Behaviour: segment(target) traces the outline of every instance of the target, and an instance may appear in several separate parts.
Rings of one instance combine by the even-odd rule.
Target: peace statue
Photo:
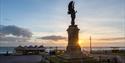
[[[75,25],[75,19],[76,15],[75,15],[77,11],[74,10],[74,1],[71,1],[68,6],[68,14],[71,14],[71,25]]]

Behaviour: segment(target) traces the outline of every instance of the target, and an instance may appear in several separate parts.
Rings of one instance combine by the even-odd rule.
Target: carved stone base
[[[61,56],[61,59],[66,63],[83,63],[84,56],[82,52],[81,51],[81,47],[79,45],[78,41],[79,37],[78,36],[79,30],[77,26],[78,25],[70,25],[68,29],[67,28],[68,36],[68,45],[66,49],[66,53],[65,51],[64,55]]]
[[[61,60],[65,63],[83,63],[84,57],[82,53],[83,52],[78,52],[75,54],[74,55],[75,51],[74,53],[70,53],[70,54],[65,53],[65,54],[61,56]],[[72,54],[72,55],[71,56],[71,54]]]

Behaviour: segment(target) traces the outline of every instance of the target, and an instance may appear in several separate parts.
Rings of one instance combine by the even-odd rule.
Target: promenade
[[[0,56],[0,63],[39,63],[41,61],[42,57],[43,56],[37,55],[24,55],[20,56]]]

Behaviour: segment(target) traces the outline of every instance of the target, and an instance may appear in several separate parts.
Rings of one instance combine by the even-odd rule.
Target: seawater
[[[0,54],[6,54],[8,50],[8,53],[12,54],[10,53],[14,53],[15,50],[13,49],[16,47],[0,47]]]

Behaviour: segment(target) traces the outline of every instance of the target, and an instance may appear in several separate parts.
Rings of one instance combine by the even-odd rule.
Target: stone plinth
[[[82,63],[82,61],[84,57],[82,51],[81,53],[81,48],[78,42],[79,38],[79,31],[80,29],[76,26],[78,25],[70,25],[68,29],[67,28],[68,36],[68,46],[67,46],[65,54],[62,56],[62,60],[63,59],[65,63]]]

